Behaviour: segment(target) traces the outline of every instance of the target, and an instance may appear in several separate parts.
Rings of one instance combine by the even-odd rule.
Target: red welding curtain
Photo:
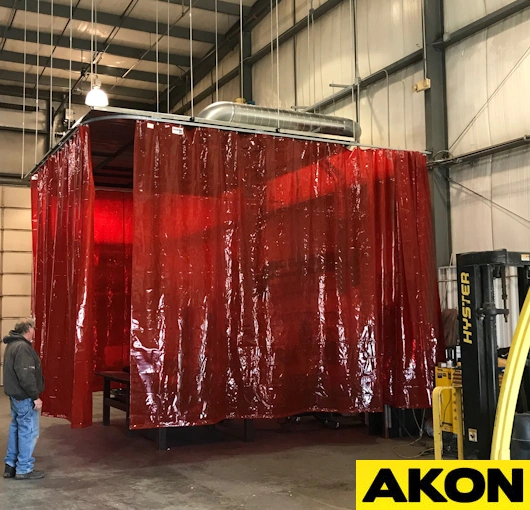
[[[170,125],[138,121],[135,143],[132,296],[131,393],[131,424],[132,428],[213,423],[228,417],[278,417],[311,410],[348,412],[379,411],[385,403],[400,407],[428,407],[438,343],[442,339],[425,158],[421,154],[387,151],[350,151],[338,145],[202,128],[179,130]]]
[[[32,199],[35,279],[33,308],[37,320],[36,347],[42,359],[46,388],[42,396],[44,413],[52,416],[65,417],[75,426],[90,425],[92,418],[91,383],[93,370],[92,291],[93,221],[94,188],[90,152],[89,127],[80,127],[78,131],[61,149],[48,159],[32,182]]]

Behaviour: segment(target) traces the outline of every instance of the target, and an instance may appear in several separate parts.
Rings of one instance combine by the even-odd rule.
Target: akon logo
[[[461,503],[471,503],[479,501],[487,491],[488,502],[499,502],[499,495],[500,491],[504,492],[510,502],[523,502],[524,490],[524,478],[522,469],[512,469],[512,481],[508,480],[499,469],[490,469],[487,473],[487,481],[480,471],[468,468],[459,468],[448,472],[444,481],[444,488],[445,496],[432,485],[443,472],[443,469],[431,469],[423,476],[420,469],[408,469],[408,498],[404,493],[390,469],[381,469],[362,502],[373,502],[378,498],[389,498],[398,503],[420,502],[423,496],[437,503],[444,503],[450,501]],[[472,489],[464,492],[459,489],[458,484],[462,480],[470,480]]]
[[[357,509],[378,508],[392,509],[397,508],[408,508],[415,503],[423,509],[443,506],[453,508],[463,505],[467,509],[474,508],[484,510],[489,507],[502,508],[509,504],[511,508],[528,508],[530,499],[525,499],[525,475],[528,475],[525,463],[506,461],[500,462],[478,461],[461,462],[447,461],[443,462],[433,461],[408,462],[400,461],[392,461],[387,463],[390,467],[381,468],[381,461],[358,461],[357,466]]]

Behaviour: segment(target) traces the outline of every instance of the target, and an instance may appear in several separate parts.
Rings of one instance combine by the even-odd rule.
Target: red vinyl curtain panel
[[[46,388],[42,396],[44,414],[66,418],[76,427],[90,425],[92,421],[92,402],[91,385],[93,370],[93,287],[92,276],[94,187],[92,175],[89,128],[81,126],[76,134],[57,152],[48,159],[32,182],[32,202],[35,276],[33,305],[37,323],[36,336],[36,348],[42,360]]]
[[[135,142],[134,178],[131,349],[131,428],[214,423],[226,418],[270,418],[310,411],[364,412],[381,410],[384,404],[400,407],[428,407],[434,368],[442,339],[425,158],[419,154],[395,151],[349,150],[339,145],[203,128],[180,129],[167,124],[138,121]]]

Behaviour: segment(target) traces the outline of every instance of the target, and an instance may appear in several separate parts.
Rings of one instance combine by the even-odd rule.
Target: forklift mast
[[[530,283],[530,254],[498,250],[457,255],[458,300],[459,306],[459,331],[461,350],[462,378],[464,418],[464,454],[466,459],[489,460],[499,392],[498,352],[496,320],[498,315],[508,316],[506,284],[506,271],[508,267],[517,267],[519,303],[522,308]],[[495,297],[495,279],[501,279],[503,307],[497,309]]]

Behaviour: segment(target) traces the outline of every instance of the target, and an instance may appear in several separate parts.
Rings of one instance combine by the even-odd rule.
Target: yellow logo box
[[[467,510],[510,509],[530,509],[530,461],[430,461],[426,460],[408,461],[356,461],[356,510],[377,510],[412,509],[416,508],[424,510],[449,508],[454,509],[463,508]]]

